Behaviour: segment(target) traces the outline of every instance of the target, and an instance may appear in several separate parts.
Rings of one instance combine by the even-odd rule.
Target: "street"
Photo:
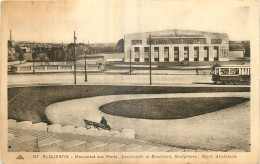
[[[149,78],[150,78],[149,74],[117,75],[119,74],[88,74],[87,78],[87,82],[84,81],[85,79],[84,73],[77,73],[77,85],[96,85],[94,84],[103,85],[149,85]],[[48,74],[18,74],[8,75],[8,86],[10,87],[14,86],[35,85],[74,85],[74,77],[72,73],[50,73]],[[199,85],[197,86],[204,85],[202,86],[208,85],[212,85],[211,76],[209,75],[152,75],[152,85],[172,85],[176,86],[187,85]]]

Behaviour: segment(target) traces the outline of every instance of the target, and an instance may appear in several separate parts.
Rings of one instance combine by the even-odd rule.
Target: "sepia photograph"
[[[120,0],[52,1],[7,1],[1,2],[1,53],[1,151],[3,163],[47,163],[51,162],[74,163],[236,163],[259,163],[259,2],[254,0],[206,1],[151,0],[141,1]]]

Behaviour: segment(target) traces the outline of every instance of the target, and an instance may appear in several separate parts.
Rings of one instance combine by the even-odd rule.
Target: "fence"
[[[39,65],[37,66],[12,66],[10,70],[14,73],[30,73],[34,72],[38,73],[51,72],[73,72],[74,70],[74,66],[72,65],[57,65],[59,66],[53,65]],[[104,66],[102,65],[87,65],[87,71],[94,71],[92,72],[100,71],[104,69]],[[85,66],[81,66],[83,65],[76,67],[77,72],[81,72],[85,71]]]

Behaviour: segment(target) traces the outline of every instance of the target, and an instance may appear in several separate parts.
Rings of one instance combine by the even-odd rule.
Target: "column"
[[[135,57],[134,46],[132,46],[131,49],[131,61],[134,62],[135,61]],[[130,59],[130,54],[129,57]]]
[[[195,46],[191,45],[189,47],[189,61],[194,61],[194,47]]]
[[[169,62],[175,61],[174,60],[174,46],[169,46]]]
[[[126,47],[124,53],[125,51],[124,57],[125,55],[124,61],[126,62],[130,62],[130,53],[131,47]]]
[[[229,61],[229,47],[225,48],[227,49],[227,57],[226,61]],[[250,70],[249,69],[249,71],[250,71]]]
[[[154,46],[151,46],[151,62],[154,62]],[[150,47],[149,46],[149,48],[150,48]],[[149,53],[149,55],[150,55],[150,54]]]
[[[183,61],[184,59],[184,47],[185,46],[181,45],[179,47],[179,61]]]
[[[139,47],[140,51],[140,57],[139,61],[142,62],[144,62],[144,47],[142,46]]]
[[[164,46],[159,46],[159,62],[163,62],[164,60]]]
[[[127,54],[128,48],[125,47],[124,50],[124,62],[128,62],[129,61],[129,57],[128,59]]]
[[[219,61],[223,61],[223,47],[219,47]]]
[[[213,55],[214,51],[213,53],[214,47],[215,46],[209,46],[209,61],[214,61],[214,53]]]
[[[223,60],[221,61],[229,61],[228,47],[223,47],[223,59],[222,57]]]
[[[204,61],[204,46],[199,46],[199,61]]]

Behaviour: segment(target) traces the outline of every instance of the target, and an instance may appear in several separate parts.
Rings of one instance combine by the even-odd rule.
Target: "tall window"
[[[214,61],[218,61],[218,57],[219,53],[218,55],[219,51],[218,53],[218,48],[219,47],[215,46],[213,51]]]
[[[228,58],[228,50],[227,49],[223,49],[223,58]]]
[[[135,58],[135,62],[136,60],[138,62],[140,58],[140,48],[138,47],[134,47],[135,56],[134,54]]]
[[[154,47],[154,61],[159,61],[159,47]]]
[[[189,47],[184,47],[184,59],[185,61],[189,61]]]
[[[174,61],[179,61],[179,47],[174,47]]]
[[[149,47],[144,47],[144,59],[145,61],[149,61],[149,54],[150,56],[149,51]]]
[[[164,47],[164,61],[169,61],[169,47]]]
[[[199,47],[194,47],[194,61],[199,61]]]
[[[209,61],[209,48],[208,47],[204,47],[204,61]]]

